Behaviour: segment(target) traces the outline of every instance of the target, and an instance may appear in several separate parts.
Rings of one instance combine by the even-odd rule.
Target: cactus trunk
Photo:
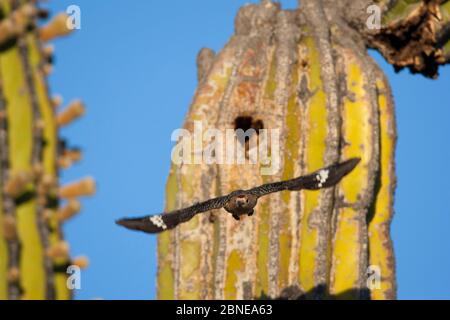
[[[394,298],[396,290],[394,263],[389,227],[393,212],[395,127],[393,104],[389,86],[381,70],[368,55],[362,36],[338,20],[329,23],[322,8],[312,1],[302,1],[301,10],[285,11],[269,1],[264,1],[259,5],[248,5],[241,9],[236,20],[236,33],[222,51],[206,64],[199,58],[200,82],[183,127],[193,132],[196,121],[201,121],[203,128],[237,129],[236,119],[245,118],[261,122],[266,129],[280,129],[280,170],[273,175],[261,175],[261,164],[229,165],[185,164],[173,165],[168,179],[166,209],[171,210],[205,199],[268,182],[292,178],[351,157],[362,157],[362,163],[335,188],[318,191],[282,192],[259,200],[254,216],[236,222],[227,214],[216,212],[198,217],[174,230],[159,235],[158,299],[234,299],[267,297],[304,298]],[[381,273],[381,283],[370,291],[366,283],[369,265],[377,265]]]
[[[44,47],[44,41],[70,32],[65,25],[66,16],[60,16],[39,30],[36,26],[36,20],[43,12],[34,1],[2,0],[0,4],[1,19],[0,24],[0,210],[0,299],[68,299],[72,295],[66,284],[67,277],[65,265],[83,263],[84,259],[74,261],[69,258],[68,245],[64,242],[59,217],[64,208],[60,208],[60,193],[58,183],[58,160],[64,158],[66,150],[58,137],[58,123],[55,109],[57,101],[50,97],[46,77],[51,69],[51,49]]]

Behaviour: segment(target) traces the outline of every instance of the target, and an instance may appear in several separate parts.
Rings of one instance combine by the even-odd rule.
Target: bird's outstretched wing
[[[229,195],[215,198],[193,205],[189,207],[165,213],[135,218],[128,218],[117,220],[116,223],[129,229],[138,230],[149,233],[157,233],[175,228],[179,224],[190,220],[196,215],[210,210],[223,208],[222,207],[226,204],[229,199]]]
[[[248,192],[257,196],[260,197],[268,194],[285,190],[294,191],[303,189],[310,190],[316,190],[330,187],[335,185],[345,176],[353,170],[360,161],[360,158],[353,158],[346,161],[336,164],[330,166],[317,171],[310,174],[289,180],[278,182],[265,184],[248,190]]]
[[[295,191],[303,189],[314,190],[330,187],[335,185],[346,175],[354,169],[361,159],[354,158],[343,162],[327,167],[308,175],[289,180],[267,184],[244,191],[236,191],[224,196],[211,199],[194,205],[189,207],[165,213],[137,218],[129,218],[117,220],[116,223],[132,230],[138,230],[149,233],[157,233],[175,228],[179,224],[190,220],[196,215],[210,210],[222,208],[237,193],[241,194],[243,193],[252,194],[260,197],[268,194],[285,190]]]

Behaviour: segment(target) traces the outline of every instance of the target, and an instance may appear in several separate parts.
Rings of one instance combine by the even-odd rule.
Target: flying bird
[[[353,170],[360,161],[360,158],[353,158],[343,162],[332,165],[307,175],[284,181],[265,184],[248,190],[236,190],[227,195],[210,199],[206,201],[195,204],[189,207],[165,213],[135,218],[126,218],[115,221],[116,223],[129,229],[142,231],[148,233],[157,233],[175,228],[180,224],[188,221],[198,214],[206,212],[211,210],[223,208],[232,215],[234,219],[239,220],[241,216],[245,215],[252,216],[257,202],[260,197],[273,193],[285,190],[291,191],[308,190],[316,190],[331,187],[335,185],[345,176]]]

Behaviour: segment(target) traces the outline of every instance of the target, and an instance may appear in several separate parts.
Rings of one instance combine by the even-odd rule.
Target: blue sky
[[[73,255],[87,254],[91,261],[90,267],[82,273],[82,289],[75,293],[78,299],[146,299],[155,297],[156,251],[156,237],[141,234],[132,234],[114,225],[113,220],[124,215],[135,215],[161,211],[164,203],[164,188],[169,168],[172,131],[181,126],[197,83],[195,61],[198,50],[205,46],[219,51],[232,34],[234,17],[239,7],[248,1],[213,1],[209,0],[179,1],[60,0],[49,2],[53,12],[63,11],[71,4],[80,5],[82,14],[82,29],[70,37],[56,41],[56,60],[55,71],[50,80],[52,92],[62,94],[66,103],[80,96],[87,104],[88,112],[84,119],[60,132],[74,146],[80,146],[84,151],[84,160],[62,174],[62,182],[68,182],[86,175],[94,175],[98,183],[98,194],[94,197],[83,201],[83,212],[65,225],[64,229]],[[405,299],[450,299],[450,210],[447,202],[450,198],[449,146],[450,128],[450,67],[442,67],[440,79],[433,81],[404,71],[397,75],[378,53],[372,53],[390,78],[396,104],[399,137],[397,153],[398,184],[392,232],[396,254],[398,279],[398,297]],[[281,1],[284,8],[296,7],[296,0]]]

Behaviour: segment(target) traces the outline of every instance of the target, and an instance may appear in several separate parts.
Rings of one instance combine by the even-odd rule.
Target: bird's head
[[[248,206],[249,201],[249,197],[246,195],[237,195],[234,200],[236,204],[236,206],[240,208],[244,208],[244,207]]]
[[[232,195],[231,195],[230,199],[224,207],[227,211],[233,214],[239,215],[248,214],[252,212],[257,203],[257,197],[251,194],[244,191],[239,191]]]

